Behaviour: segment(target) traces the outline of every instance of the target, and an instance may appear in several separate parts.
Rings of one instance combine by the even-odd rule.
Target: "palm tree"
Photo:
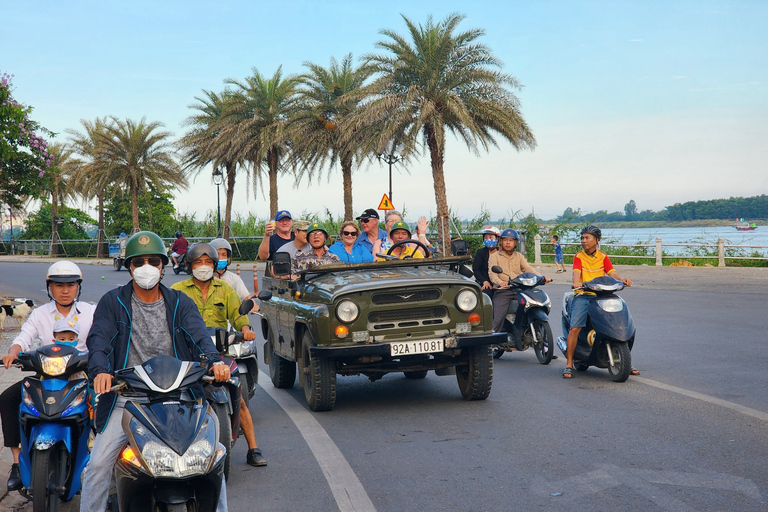
[[[104,201],[106,193],[113,189],[112,185],[114,181],[110,168],[104,160],[100,143],[106,135],[105,132],[106,118],[97,118],[92,122],[81,120],[84,130],[84,134],[74,130],[67,130],[71,137],[71,144],[75,152],[83,159],[83,163],[72,176],[72,185],[85,200],[89,201],[95,197],[97,201],[98,219],[97,250],[96,258],[104,258]]]
[[[341,134],[353,129],[349,126],[351,116],[358,108],[364,97],[359,94],[365,82],[371,74],[372,70],[366,63],[355,69],[352,63],[352,54],[347,54],[340,64],[335,58],[331,58],[330,67],[326,68],[309,62],[303,63],[310,71],[300,76],[299,80],[303,86],[298,91],[300,106],[291,124],[291,136],[294,154],[303,164],[297,178],[297,183],[306,171],[310,182],[316,169],[321,170],[327,164],[329,173],[336,163],[340,164],[342,173],[345,219],[353,219],[352,188],[352,167],[356,156],[359,164],[362,155],[358,137],[342,137]]]
[[[51,156],[51,164],[48,170],[51,198],[51,236],[50,257],[56,257],[58,253],[57,239],[58,237],[58,225],[56,221],[58,216],[58,209],[60,205],[63,205],[66,199],[70,199],[74,197],[74,190],[70,185],[70,177],[75,173],[82,163],[73,157],[73,150],[65,145],[58,143],[53,143],[48,148],[48,152]]]
[[[226,110],[221,136],[230,138],[231,142],[229,157],[236,161],[248,161],[253,164],[254,182],[254,191],[261,183],[261,170],[266,167],[269,179],[270,216],[274,217],[278,209],[278,199],[277,184],[278,173],[286,171],[287,156],[290,151],[290,143],[287,126],[296,109],[296,96],[297,78],[293,76],[282,77],[281,66],[270,79],[265,78],[253,67],[253,76],[249,77],[242,83],[229,78],[225,82],[236,87],[231,101]]]
[[[488,47],[475,41],[485,33],[479,29],[456,33],[456,27],[465,17],[453,13],[436,25],[430,15],[425,25],[416,25],[403,15],[411,41],[391,30],[379,31],[390,39],[376,43],[377,47],[389,53],[364,56],[375,69],[377,76],[369,91],[375,96],[366,104],[365,112],[357,117],[356,125],[377,125],[376,151],[380,152],[389,140],[396,139],[403,144],[403,155],[414,153],[420,141],[429,149],[437,209],[437,221],[444,254],[448,254],[450,236],[448,206],[443,168],[445,156],[446,130],[465,142],[469,149],[479,154],[478,145],[487,151],[490,145],[497,146],[495,134],[500,135],[517,149],[534,148],[536,141],[521,113],[519,101],[511,90],[522,88],[515,77],[497,71],[501,66]]]
[[[140,194],[146,191],[148,184],[163,192],[175,187],[187,189],[187,181],[181,168],[174,159],[172,152],[172,143],[168,140],[172,133],[165,131],[156,131],[163,124],[159,122],[147,123],[144,117],[138,122],[128,119],[123,121],[111,116],[111,122],[104,125],[104,131],[99,138],[100,151],[103,161],[109,170],[113,184],[128,191],[131,196],[133,229],[135,233],[139,228],[138,198]]]
[[[212,164],[215,169],[224,167],[226,171],[226,201],[223,237],[228,239],[230,235],[231,214],[237,168],[240,162],[233,158],[232,139],[222,135],[222,129],[225,121],[224,114],[233,97],[229,91],[218,94],[203,89],[204,97],[194,97],[199,102],[188,107],[198,111],[188,118],[184,123],[192,128],[182,138],[179,143],[184,153],[183,165],[186,172],[197,176],[208,164]],[[250,170],[246,167],[247,179],[250,180]]]

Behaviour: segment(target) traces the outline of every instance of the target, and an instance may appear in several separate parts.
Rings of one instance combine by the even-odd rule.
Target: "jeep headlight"
[[[211,419],[207,417],[202,425],[194,441],[182,456],[178,454],[140,424],[138,420],[131,418],[130,428],[133,432],[143,459],[154,478],[165,477],[185,477],[203,474],[207,471],[216,452],[217,440],[215,436],[216,432]]]
[[[607,312],[620,312],[623,308],[623,303],[620,299],[614,298],[609,299],[602,299],[597,301],[600,308]]]
[[[478,299],[476,295],[473,290],[469,289],[465,289],[458,293],[456,300],[456,304],[457,308],[463,312],[468,313],[474,310],[478,303]]]
[[[359,309],[358,305],[354,301],[348,300],[343,300],[337,305],[336,310],[336,315],[339,320],[344,323],[352,323],[358,318],[359,314]]]
[[[50,357],[42,355],[40,357],[42,369],[43,373],[50,376],[56,376],[64,374],[66,370],[67,364],[72,354],[64,356]]]

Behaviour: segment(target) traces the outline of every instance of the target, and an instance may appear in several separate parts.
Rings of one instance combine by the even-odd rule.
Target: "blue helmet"
[[[510,228],[506,228],[501,232],[500,237],[501,238],[510,238],[515,240],[519,240],[519,238],[518,234],[515,230]]]

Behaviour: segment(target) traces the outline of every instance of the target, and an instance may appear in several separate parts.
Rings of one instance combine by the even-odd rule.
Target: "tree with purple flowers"
[[[0,199],[14,209],[20,208],[26,199],[31,197],[40,198],[48,193],[49,181],[46,171],[51,164],[51,156],[47,149],[48,143],[39,133],[53,134],[28,117],[33,108],[24,105],[15,100],[12,94],[12,76],[4,72],[0,76]]]

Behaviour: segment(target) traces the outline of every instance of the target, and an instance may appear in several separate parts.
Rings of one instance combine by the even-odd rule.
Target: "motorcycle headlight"
[[[56,376],[64,374],[66,370],[67,364],[72,354],[64,356],[50,357],[41,355],[41,364],[43,373],[50,376]]]
[[[350,323],[354,322],[357,318],[359,314],[359,308],[356,303],[350,300],[343,300],[337,305],[336,310],[336,315],[339,320],[344,323]]]
[[[129,424],[138,444],[143,459],[151,473],[155,477],[184,477],[203,474],[207,471],[216,452],[217,443],[215,429],[210,418],[206,419],[194,441],[183,455],[179,455],[140,424],[134,417]]]
[[[619,299],[615,298],[609,299],[602,299],[597,301],[600,308],[607,312],[620,312],[623,308],[623,301]]]
[[[519,278],[519,282],[525,286],[531,287],[536,285],[537,281],[538,281],[538,277],[528,277],[526,278]]]
[[[478,299],[476,294],[472,290],[468,289],[465,289],[458,293],[456,300],[456,304],[457,308],[463,312],[468,313],[474,310],[478,303]]]

